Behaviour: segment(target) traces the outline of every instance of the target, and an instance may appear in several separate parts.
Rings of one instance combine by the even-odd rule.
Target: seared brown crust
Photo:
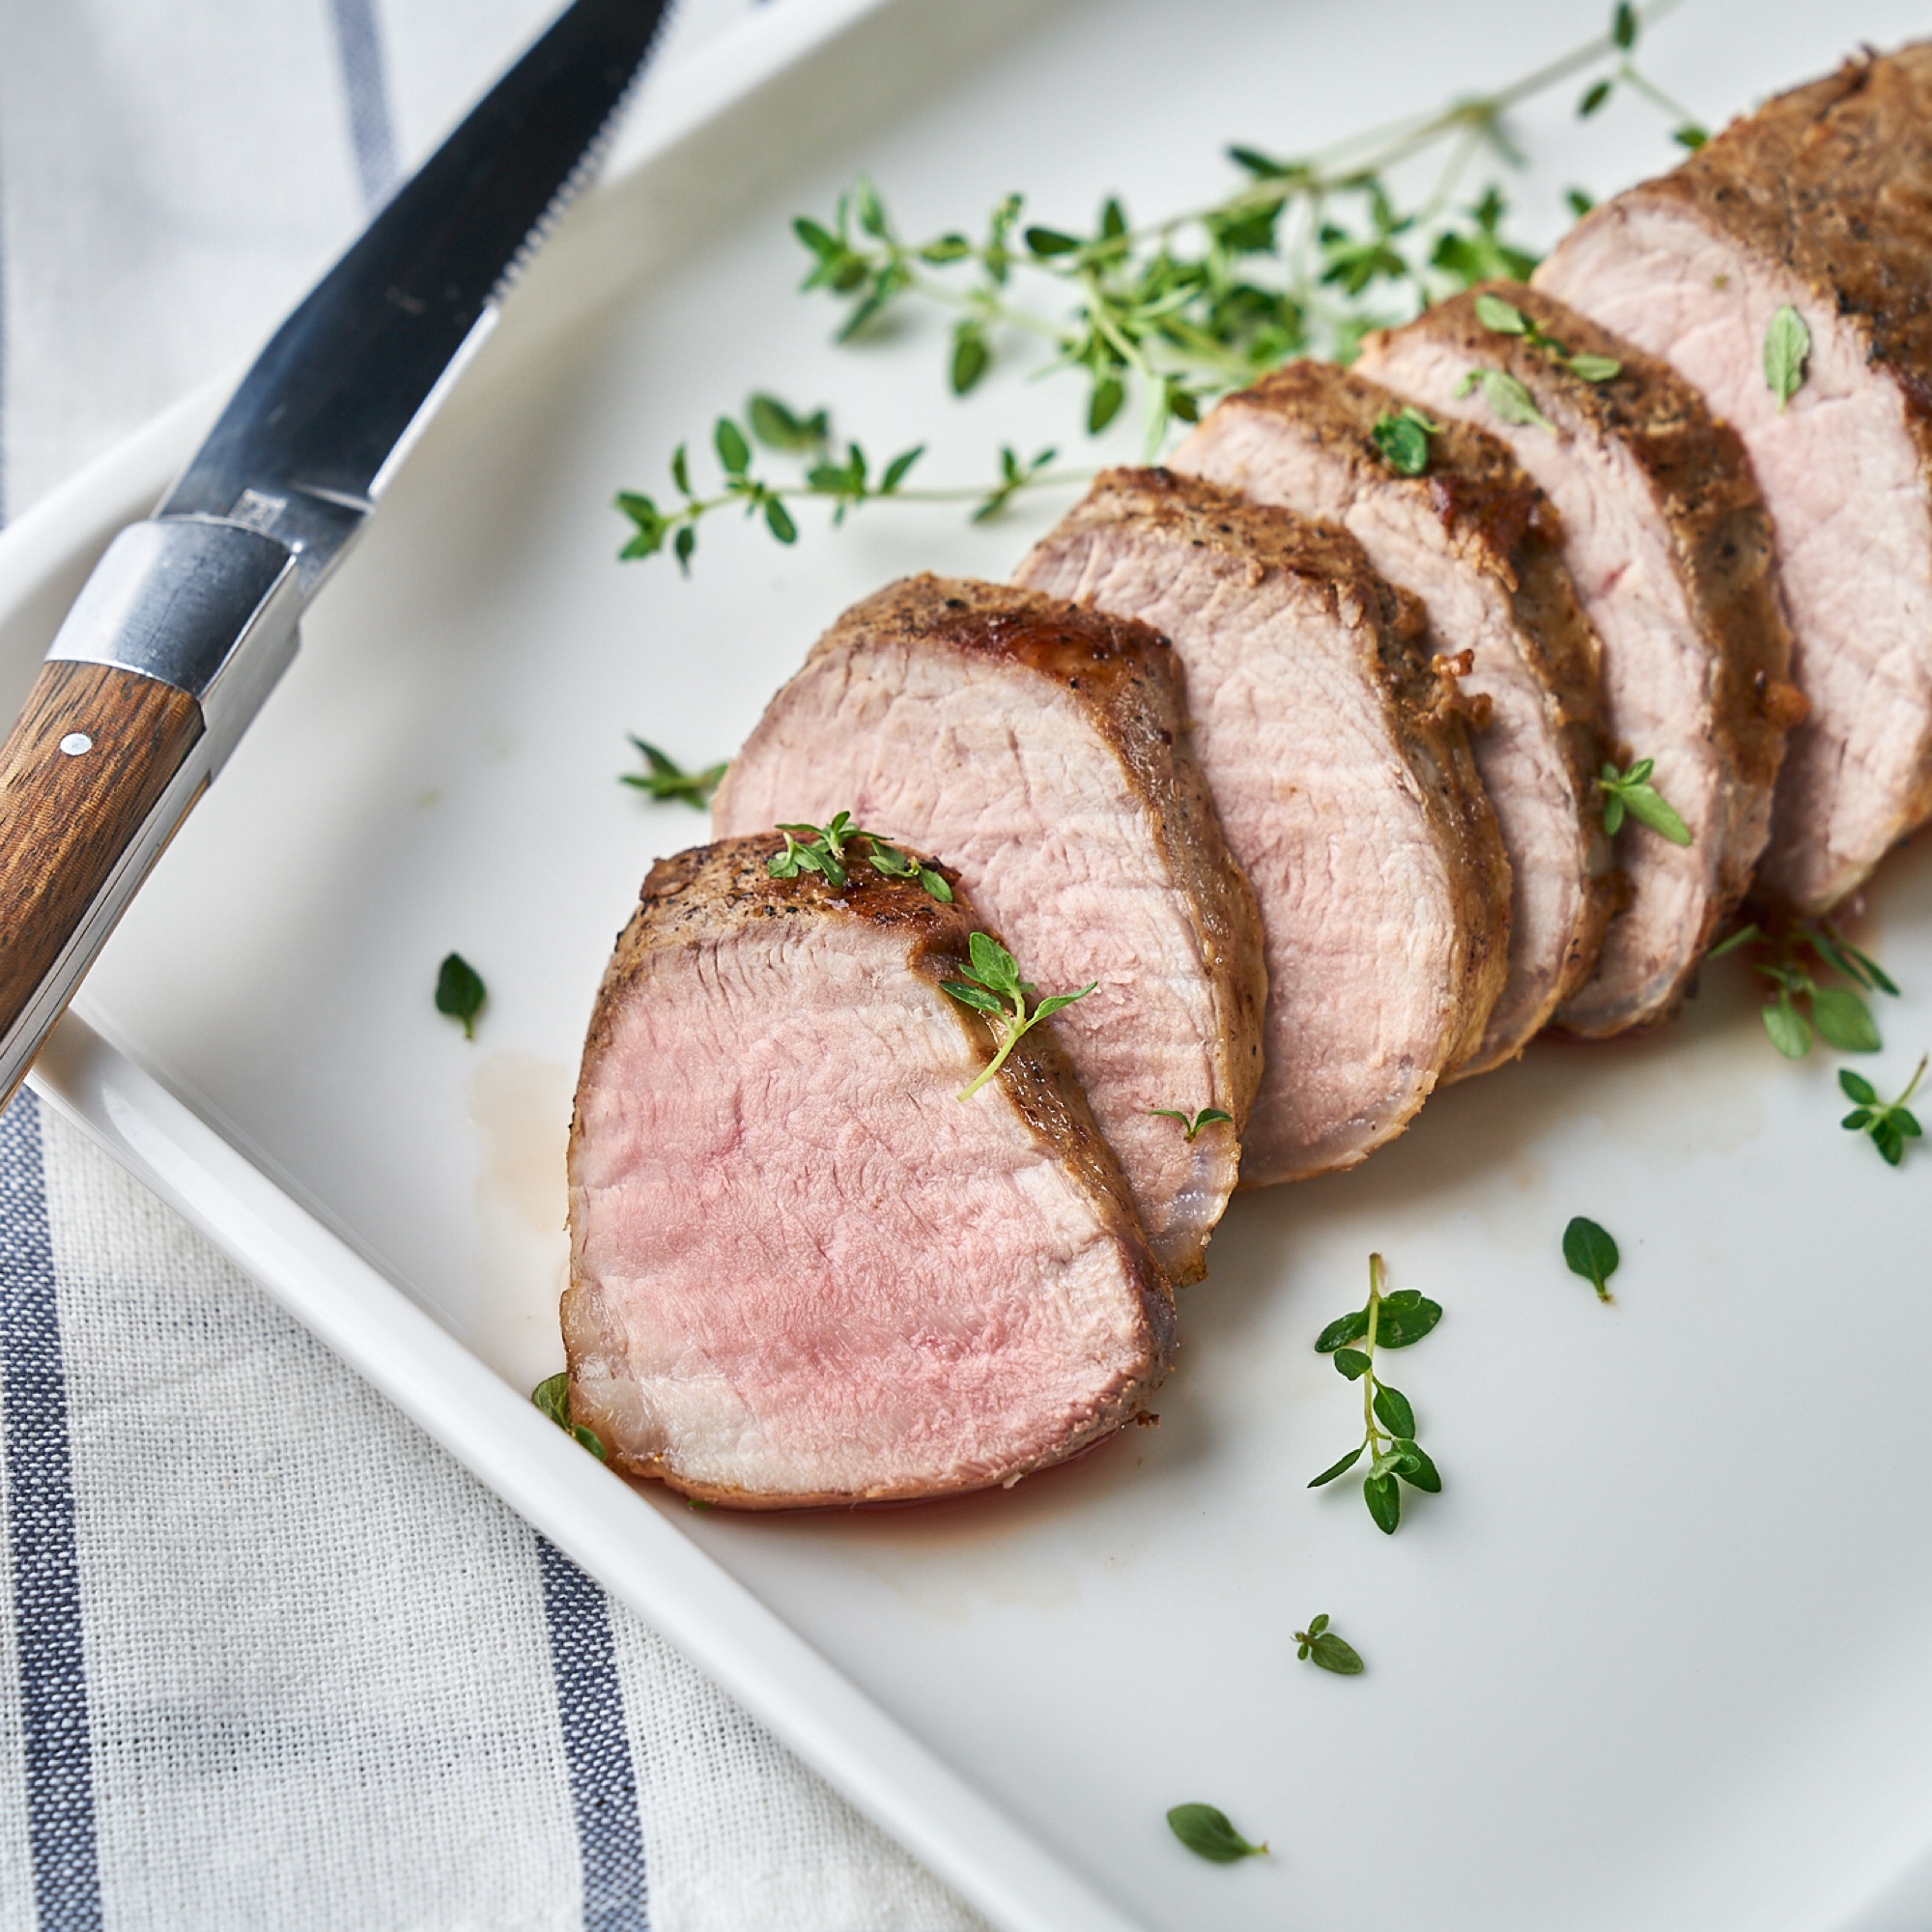
[[[1932,467],[1932,41],[1883,57],[1866,51],[1825,78],[1776,98],[1730,126],[1667,175],[1642,185],[1618,199],[1674,203],[1697,213],[1751,248],[1781,263],[1864,338],[1870,361],[1887,365],[1903,391],[1909,426],[1928,471]]]
[[[1866,51],[1825,78],[1775,98],[1730,126],[1668,174],[1634,187],[1585,218],[1584,228],[1646,205],[1690,215],[1788,270],[1861,345],[1864,361],[1895,384],[1923,491],[1932,485],[1932,43],[1918,43],[1886,57]],[[1932,816],[1932,742],[1919,743],[1916,781],[1889,813],[1900,837]],[[1850,890],[1841,876],[1831,896]],[[1774,824],[1774,855],[1781,840]]]
[[[1578,421],[1627,448],[1643,472],[1676,548],[1693,617],[1717,649],[1719,669],[1714,728],[1720,756],[1748,783],[1767,786],[1774,781],[1799,698],[1787,682],[1792,639],[1776,595],[1771,526],[1742,441],[1733,428],[1714,417],[1698,392],[1671,367],[1538,290],[1515,283],[1492,283],[1443,300],[1414,326],[1518,378],[1552,421]],[[1569,352],[1615,359],[1623,371],[1609,382],[1589,383],[1527,339],[1488,330],[1476,315],[1476,298],[1486,293],[1507,299]]]
[[[935,901],[916,881],[882,876],[862,864],[851,868],[842,892],[813,874],[775,880],[764,863],[779,846],[768,837],[746,837],[692,848],[656,863],[644,880],[638,909],[619,936],[599,989],[586,1037],[570,1134],[570,1168],[575,1173],[582,1101],[613,1033],[619,1009],[662,953],[706,947],[755,922],[856,921],[902,936],[908,970],[934,986],[969,973],[968,936],[984,926],[948,868],[939,866],[956,894],[951,905]],[[1086,1422],[1056,1450],[1007,1473],[1007,1482],[1077,1454],[1131,1420],[1165,1377],[1178,1345],[1172,1290],[1147,1248],[1119,1165],[1051,1029],[1041,1025],[1020,1038],[994,1078],[1036,1139],[1076,1179],[1120,1248],[1134,1280],[1148,1334],[1148,1371],[1108,1390]],[[906,1501],[953,1492],[926,1487],[880,1489],[877,1492],[777,1495],[690,1482],[656,1459],[617,1455],[611,1463],[628,1478],[656,1480],[699,1500],[738,1509],[767,1511]],[[985,1019],[948,996],[940,997],[975,1048],[990,1057],[995,1045]],[[580,1275],[574,1242],[570,1281],[564,1296],[564,1334],[572,1337],[571,1302],[591,1288]],[[577,1365],[573,1347],[570,1390],[574,1414]]]
[[[924,574],[897,582],[849,609],[813,647],[810,658],[897,639],[1007,660],[1078,696],[1115,748],[1136,794],[1146,800],[1163,854],[1197,919],[1227,1054],[1230,1105],[1237,1137],[1244,1128],[1261,1075],[1266,982],[1259,907],[1247,879],[1229,854],[1216,810],[1193,751],[1187,724],[1184,671],[1170,640],[1150,626],[1009,585]],[[1185,1283],[1206,1274],[1205,1258],[1179,1277]]]
[[[1375,421],[1403,408],[1403,398],[1351,372],[1342,381],[1330,365],[1299,360],[1271,373],[1232,401],[1289,417],[1322,446],[1342,451],[1354,469],[1377,478],[1379,487],[1406,491],[1435,517],[1463,559],[1494,580],[1509,593],[1530,666],[1554,701],[1558,740],[1579,807],[1579,832],[1590,855],[1581,914],[1573,929],[1557,1004],[1589,976],[1619,892],[1607,841],[1592,810],[1593,782],[1606,749],[1597,641],[1561,559],[1561,532],[1555,511],[1500,440],[1470,425],[1452,421],[1431,438],[1431,461],[1424,475],[1408,479],[1390,469],[1372,439]],[[1487,1070],[1487,1064],[1466,1065],[1465,1072]]]
[[[1155,468],[1103,470],[1085,499],[1058,526],[1055,537],[1131,517],[1174,532],[1195,547],[1219,550],[1260,580],[1274,571],[1306,581],[1338,612],[1349,607],[1363,612],[1376,635],[1378,670],[1400,747],[1420,788],[1436,844],[1448,862],[1462,947],[1457,1002],[1462,1030],[1444,1064],[1455,1068],[1476,1049],[1507,974],[1510,889],[1508,861],[1474,759],[1452,676],[1440,670],[1421,602],[1376,574],[1356,538],[1337,526],[1250,500],[1205,479]]]
[[[1490,283],[1437,303],[1408,327],[1519,379],[1543,413],[1564,430],[1575,424],[1626,449],[1645,479],[1676,553],[1691,619],[1717,656],[1711,747],[1736,782],[1730,793],[1734,823],[1719,830],[1723,867],[1696,950],[1700,952],[1748,887],[1751,862],[1741,854],[1735,829],[1752,791],[1766,792],[1776,780],[1788,732],[1804,712],[1804,700],[1788,680],[1792,643],[1777,589],[1772,527],[1742,440],[1676,370],[1539,290],[1513,283]],[[1487,329],[1475,309],[1484,293],[1508,300],[1566,352],[1609,358],[1623,365],[1616,379],[1592,384],[1531,340]],[[1619,764],[1634,755],[1632,747],[1613,747]]]

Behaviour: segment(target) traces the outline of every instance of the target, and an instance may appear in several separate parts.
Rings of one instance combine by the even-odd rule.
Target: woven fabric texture
[[[76,1132],[26,1094],[0,1119],[0,1494],[7,1587],[0,1594],[0,1928],[551,1928],[571,1932],[969,1932],[980,1922],[646,1629],[513,1516]],[[243,356],[394,182],[549,14],[549,0],[66,0],[0,13],[0,483],[14,515],[159,409]],[[673,22],[668,53],[730,27],[753,0],[691,0]]]

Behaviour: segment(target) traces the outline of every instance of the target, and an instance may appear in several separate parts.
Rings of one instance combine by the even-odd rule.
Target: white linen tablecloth
[[[971,1932],[976,1917],[300,1330],[216,1253],[49,1111],[23,1094],[0,1122],[0,1498],[7,1560],[0,1626],[0,1928],[593,1928],[593,1932]],[[196,384],[242,360],[380,200],[549,15],[552,0],[8,0],[0,14],[0,502],[14,514]],[[753,0],[687,0],[660,60],[732,27]]]

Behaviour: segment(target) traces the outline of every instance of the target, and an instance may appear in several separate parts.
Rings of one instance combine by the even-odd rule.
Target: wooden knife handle
[[[203,733],[203,716],[194,696],[164,682],[115,667],[81,662],[48,661],[0,754],[0,1038],[14,1029],[111,887],[171,781],[180,774]]]

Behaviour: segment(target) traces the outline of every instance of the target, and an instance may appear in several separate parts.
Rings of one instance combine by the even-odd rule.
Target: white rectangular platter
[[[579,1041],[604,958],[651,858],[703,836],[700,817],[619,787],[633,729],[693,763],[725,755],[839,607],[908,569],[1004,575],[1054,505],[979,528],[909,508],[780,549],[753,527],[708,527],[691,582],[665,560],[618,568],[617,487],[660,488],[668,452],[761,386],[834,415],[875,453],[924,440],[930,481],[981,476],[998,442],[1078,444],[1076,392],[1002,374],[968,407],[945,397],[936,326],[859,353],[829,346],[832,312],[801,300],[788,221],[869,171],[915,232],[969,223],[1017,186],[1044,219],[1083,220],[1105,189],[1152,214],[1211,195],[1231,139],[1290,153],[1528,69],[1599,26],[1598,9],[1510,0],[1043,5],[790,0],[656,80],[611,180],[564,227],[310,625],[298,666],[118,932],[36,1079],[457,1454],[1006,1928],[1415,1926],[1419,1931],[1899,1932],[1932,1922],[1932,1512],[1922,1476],[1932,1321],[1923,1277],[1931,1155],[1891,1171],[1838,1125],[1833,1058],[1779,1062],[1733,961],[1667,1034],[1602,1049],[1540,1043],[1520,1065],[1437,1097],[1405,1139],[1351,1175],[1238,1200],[1182,1310],[1184,1351],[1154,1428],[1016,1492],[923,1511],[743,1521],[627,1490],[534,1413],[526,1391],[559,1363],[563,1135]],[[1447,1486],[1384,1540],[1349,1486],[1303,1487],[1350,1439],[1350,1397],[1310,1344],[1327,1319],[1359,1303],[1371,1248],[1449,1312],[1403,1373]],[[1655,33],[1657,75],[1713,120],[1919,24],[1903,1],[1695,0]],[[20,694],[73,585],[115,526],[148,507],[210,412],[208,397],[180,409],[0,538],[0,697]],[[1567,90],[1523,116],[1529,230],[1553,235],[1566,185],[1608,191],[1669,162],[1662,124],[1634,111],[1578,129]],[[1932,1038],[1932,858],[1919,849],[1888,864],[1860,932],[1901,982],[1873,1077],[1895,1088]],[[1273,1853],[1229,1870],[1193,1861],[1164,1830],[1168,1805],[1219,1804]],[[1626,1255],[1609,1308],[1561,1267],[1560,1231],[1579,1211],[1610,1226]],[[436,962],[455,947],[484,972],[492,997],[473,1047],[430,1009]],[[1359,1681],[1296,1664],[1291,1632],[1324,1609],[1370,1659]]]

